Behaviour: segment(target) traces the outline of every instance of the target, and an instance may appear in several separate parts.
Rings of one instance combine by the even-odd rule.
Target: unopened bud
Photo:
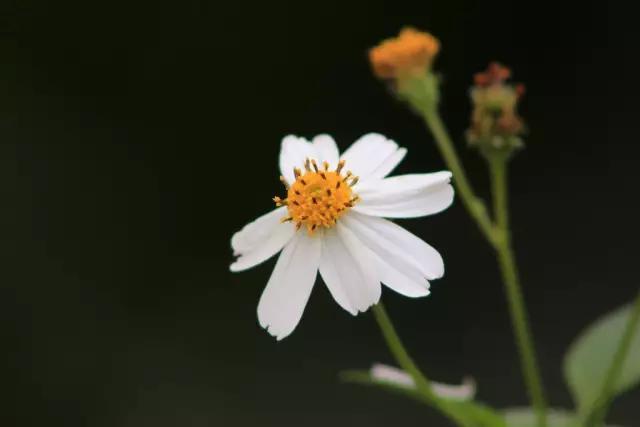
[[[413,108],[421,111],[436,108],[438,100],[438,78],[431,72],[431,67],[440,47],[440,42],[435,37],[428,33],[419,31],[413,28],[404,28],[397,37],[388,39],[373,48],[369,52],[369,58],[374,74],[379,78],[388,82],[395,95],[411,104]]]
[[[373,48],[369,52],[369,58],[375,75],[381,79],[395,79],[425,74],[429,69],[433,60],[440,48],[440,43],[435,37],[428,33],[419,31],[413,28],[404,28],[397,37],[388,39]]]
[[[496,62],[490,64],[486,71],[474,75],[474,85],[469,92],[473,106],[471,118],[471,125],[467,133],[468,144],[478,147],[483,153],[488,154],[496,151],[508,154],[523,145],[521,137],[525,130],[524,122],[517,112],[518,103],[524,93],[524,88],[522,84],[514,85],[507,82],[511,75],[511,70]]]

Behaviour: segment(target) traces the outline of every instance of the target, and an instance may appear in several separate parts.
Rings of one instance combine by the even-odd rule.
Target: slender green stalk
[[[467,423],[456,413],[447,409],[433,391],[430,382],[414,362],[402,342],[396,331],[394,326],[385,309],[381,301],[378,304],[373,306],[372,310],[388,347],[394,357],[401,368],[411,376],[416,386],[417,391],[422,397],[425,402],[439,410],[457,424],[463,427],[467,427]]]
[[[626,359],[632,339],[635,334],[640,322],[640,292],[634,302],[631,314],[627,322],[619,344],[616,350],[611,364],[608,369],[598,400],[599,404],[595,406],[591,415],[588,420],[587,425],[595,427],[602,425],[608,412],[613,396],[613,390],[618,379],[622,368]]]
[[[413,379],[418,389],[426,396],[434,400],[437,398],[434,395],[429,381],[415,364],[402,343],[382,303],[381,301],[377,305],[373,306],[373,312],[390,351],[402,369],[408,373]]]
[[[516,265],[511,244],[509,224],[506,179],[506,158],[501,157],[491,164],[496,222],[495,227],[487,211],[485,205],[474,193],[455,150],[454,146],[436,109],[422,109],[424,118],[448,167],[453,173],[458,196],[462,199],[463,203],[489,242],[496,250],[505,286],[511,320],[521,360],[521,367],[530,398],[535,411],[538,427],[546,427],[546,404],[540,374],[537,365],[532,337],[528,322]]]
[[[423,115],[426,123],[434,137],[437,146],[449,169],[453,174],[454,178],[453,183],[456,188],[457,193],[470,215],[474,218],[483,234],[490,243],[495,245],[495,237],[492,222],[483,201],[476,196],[467,178],[463,167],[459,159],[452,142],[440,117],[437,110],[426,109]]]
[[[514,255],[511,245],[511,241],[508,210],[507,171],[507,160],[505,155],[497,154],[488,157],[491,172],[494,206],[494,212],[497,230],[496,249],[507,297],[514,334],[516,340],[521,361],[521,368],[528,391],[536,416],[536,423],[538,427],[544,427],[546,423],[546,400],[544,394],[539,370],[536,359],[532,335],[529,325]]]

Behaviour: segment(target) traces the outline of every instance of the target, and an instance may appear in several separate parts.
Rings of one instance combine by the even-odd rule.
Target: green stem
[[[450,411],[443,405],[438,397],[433,392],[430,382],[420,370],[409,355],[396,331],[394,326],[385,309],[381,301],[373,306],[372,310],[388,347],[400,367],[411,376],[416,386],[417,391],[422,397],[424,401],[442,412],[458,425],[466,427],[467,423],[459,416],[454,412]]]
[[[495,227],[483,202],[474,193],[455,150],[454,146],[438,113],[435,108],[421,108],[424,119],[432,134],[448,168],[452,171],[457,192],[467,210],[477,223],[483,234],[496,250],[506,292],[512,324],[521,360],[521,367],[527,389],[535,411],[538,427],[546,427],[546,404],[531,333],[527,318],[516,265],[511,243],[509,224],[506,179],[506,157],[500,156],[491,162],[494,203],[496,222]]]
[[[402,369],[408,373],[413,379],[418,389],[427,397],[434,400],[436,399],[431,388],[429,381],[421,372],[408,353],[400,339],[381,301],[377,305],[373,306],[373,312],[390,351]]]
[[[589,417],[588,426],[601,426],[605,419],[613,397],[613,390],[618,379],[622,368],[624,364],[633,338],[640,322],[640,292],[635,300],[630,317],[626,324],[622,337],[614,355],[612,362],[608,369],[598,400],[599,403],[594,409],[591,417]]]
[[[513,329],[521,361],[521,368],[528,391],[536,416],[536,426],[541,427],[546,426],[546,402],[541,381],[541,378],[535,355],[535,349],[525,307],[511,241],[508,210],[507,171],[507,159],[505,155],[495,154],[489,157],[489,161],[491,172],[497,238],[495,244],[508,302]]]
[[[491,244],[495,245],[495,237],[492,222],[483,201],[476,196],[467,178],[463,167],[459,159],[453,144],[439,115],[436,109],[427,109],[423,111],[423,117],[435,140],[437,146],[448,168],[453,174],[454,178],[453,183],[456,187],[457,193],[470,215],[474,218],[483,234]]]

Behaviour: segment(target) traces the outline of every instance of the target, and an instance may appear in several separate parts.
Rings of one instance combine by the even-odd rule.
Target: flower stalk
[[[467,134],[469,144],[476,147],[489,162],[493,189],[494,219],[489,214],[485,205],[475,194],[467,178],[452,141],[439,115],[439,80],[430,67],[438,50],[430,47],[440,45],[426,42],[434,37],[425,32],[418,38],[402,32],[397,38],[383,42],[370,51],[370,58],[374,73],[379,78],[388,82],[395,91],[398,98],[406,102],[415,112],[423,117],[449,170],[453,173],[455,189],[466,209],[478,225],[483,235],[496,251],[496,256],[502,274],[511,320],[520,358],[523,376],[536,416],[536,427],[546,427],[546,405],[541,378],[536,359],[532,335],[528,321],[510,236],[506,175],[507,163],[512,153],[523,145],[520,137],[525,130],[524,123],[517,113],[518,102],[524,91],[524,86],[507,84],[512,71],[498,63],[491,63],[486,71],[474,76],[475,84],[470,93],[473,105],[472,125]],[[403,367],[414,377],[416,366]],[[420,376],[415,378],[417,385],[424,378]],[[379,70],[394,70],[384,74]]]
[[[448,168],[454,174],[454,186],[464,206],[476,222],[484,236],[495,247],[497,242],[496,234],[490,217],[488,213],[484,202],[476,196],[467,178],[466,174],[457,154],[453,144],[439,115],[436,109],[428,109],[423,112],[423,117],[434,138],[437,146]]]
[[[496,251],[497,258],[501,271],[508,303],[510,316],[521,362],[521,367],[527,390],[536,414],[537,427],[546,427],[546,403],[540,374],[535,354],[535,348],[527,316],[518,273],[511,243],[506,177],[507,162],[509,154],[501,151],[495,151],[488,155],[492,178],[495,224],[491,219],[483,202],[475,195],[449,136],[436,109],[428,109],[422,112],[425,121],[434,138],[448,168],[452,171],[457,192],[467,210],[478,225],[483,234]]]
[[[415,363],[404,346],[397,332],[381,301],[372,307],[375,318],[387,345],[399,366],[411,376],[422,399],[426,403],[437,409],[458,425],[462,427],[470,427],[464,419],[454,411],[448,410],[441,402],[432,389],[431,383]]]
[[[495,242],[495,246],[507,297],[514,335],[516,340],[521,361],[521,368],[536,417],[536,426],[541,427],[546,426],[546,402],[541,381],[541,377],[536,359],[532,335],[527,316],[516,264],[511,242],[508,209],[507,169],[508,155],[496,152],[489,159],[492,185],[497,238]]]
[[[524,381],[536,415],[536,426],[546,427],[546,403],[540,374],[535,354],[535,348],[527,316],[510,236],[506,175],[507,164],[511,154],[522,144],[517,136],[522,130],[519,119],[516,120],[519,125],[507,132],[492,125],[488,134],[484,134],[475,143],[489,163],[493,185],[494,219],[490,217],[483,201],[476,196],[467,178],[452,141],[438,113],[439,90],[437,85],[408,85],[400,81],[397,86],[401,88],[398,95],[423,117],[449,170],[453,172],[455,188],[466,209],[478,225],[484,236],[496,251],[496,256],[503,278],[512,326],[518,349]],[[510,72],[505,68],[494,63],[490,70],[490,85],[488,89],[481,87],[477,90],[505,92],[510,96],[499,96],[497,101],[488,97],[498,105],[506,99],[509,107],[504,110],[501,105],[497,110],[502,114],[510,112],[509,117],[518,117],[513,113],[518,97],[518,91],[502,84]],[[412,77],[413,80],[435,81],[433,73],[429,71],[424,77]],[[414,93],[422,87],[430,89],[419,93]],[[489,110],[489,116],[493,117],[493,112]],[[500,131],[492,136],[493,131]]]

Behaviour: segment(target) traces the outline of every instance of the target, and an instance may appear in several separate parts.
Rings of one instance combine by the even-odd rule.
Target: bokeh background
[[[232,426],[446,426],[446,422],[430,410],[385,392],[338,383],[336,373],[343,368],[365,368],[375,361],[392,362],[370,313],[354,318],[339,308],[319,283],[296,332],[278,344],[258,326],[254,310],[274,261],[242,274],[229,274],[231,233],[272,207],[270,198],[281,191],[276,163],[280,139],[289,132],[308,137],[327,131],[335,136],[342,150],[364,132],[381,131],[410,149],[398,172],[440,170],[444,166],[421,121],[391,97],[369,71],[366,49],[409,23],[439,36],[444,47],[435,66],[444,76],[442,112],[479,193],[489,195],[484,164],[475,153],[464,148],[463,134],[470,113],[467,92],[472,74],[497,59],[512,67],[515,79],[528,87],[521,110],[530,127],[526,148],[512,164],[512,206],[515,243],[549,397],[558,406],[570,407],[572,401],[561,376],[561,359],[573,337],[595,317],[630,300],[637,288],[637,242],[629,225],[637,215],[633,147],[637,132],[629,95],[618,88],[633,80],[623,63],[633,50],[628,39],[610,49],[609,14],[602,3],[507,3],[474,1],[262,2],[161,1],[155,2],[35,2],[11,0],[0,5],[0,332],[2,339],[3,426],[177,427]],[[502,407],[526,404],[499,275],[491,251],[458,202],[444,214],[400,223],[437,247],[446,258],[447,276],[433,284],[430,298],[409,301],[386,290],[382,296],[406,343],[430,378],[456,383],[466,374],[478,380],[480,399]],[[638,425],[640,390],[622,397],[612,409],[611,420],[626,426]]]

